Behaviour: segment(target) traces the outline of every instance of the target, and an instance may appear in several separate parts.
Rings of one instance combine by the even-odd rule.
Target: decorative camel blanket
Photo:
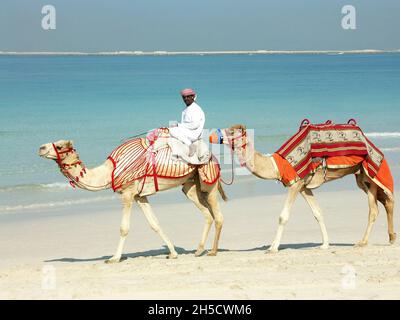
[[[352,156],[337,156],[326,158],[325,167],[335,169],[342,168],[349,168],[361,164],[365,172],[369,175],[368,170],[368,164],[364,156],[350,155]],[[286,186],[292,185],[300,179],[293,167],[289,163],[289,162],[278,154],[274,153],[272,156],[277,170],[279,174],[279,180]],[[370,176],[370,178],[382,188],[386,194],[393,198],[394,188],[394,182],[388,163],[384,158],[377,174],[374,178]],[[313,168],[312,172],[315,172],[324,165],[323,161],[313,161]]]
[[[376,177],[384,157],[382,153],[363,133],[354,120],[349,120],[348,124],[333,124],[330,120],[323,124],[310,124],[306,118],[300,126],[299,132],[292,137],[286,142],[282,146],[276,153],[286,159],[294,169],[299,177],[303,178],[313,170],[313,159],[318,158],[324,158],[338,156],[347,156],[356,155],[365,157],[367,165],[368,172],[371,177]]]
[[[108,158],[112,161],[114,168],[112,175],[112,187],[114,191],[127,187],[136,180],[143,179],[143,185],[145,184],[148,177],[155,183],[155,191],[158,191],[157,178],[162,178],[171,179],[180,178],[188,175],[197,169],[201,180],[205,183],[212,184],[220,177],[220,167],[216,158],[213,155],[207,163],[199,166],[186,163],[187,162],[173,160],[170,147],[166,144],[154,150],[154,142],[157,138],[154,135],[147,138],[138,138],[129,140],[112,151]],[[167,133],[163,131],[159,135],[164,135]]]

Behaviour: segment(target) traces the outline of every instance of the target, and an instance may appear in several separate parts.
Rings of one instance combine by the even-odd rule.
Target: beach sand
[[[102,205],[79,205],[37,213],[4,215],[0,217],[0,299],[400,299],[400,245],[388,245],[386,214],[382,206],[371,236],[369,247],[355,249],[354,244],[360,240],[367,224],[368,209],[366,196],[360,190],[344,191],[316,191],[316,196],[323,210],[331,244],[328,250],[319,249],[321,238],[318,226],[304,200],[299,198],[296,203],[282,240],[281,251],[275,254],[265,254],[265,250],[272,241],[277,227],[278,218],[285,196],[285,189],[281,194],[234,199],[222,204],[225,221],[220,244],[220,251],[217,257],[204,256],[196,258],[194,252],[200,239],[204,218],[191,203],[155,204],[153,208],[164,230],[174,243],[180,256],[175,260],[165,260],[167,251],[159,237],[150,228],[138,208],[134,207],[130,232],[124,249],[126,260],[118,264],[107,265],[103,261],[113,254],[119,238],[119,226],[121,215],[118,200]],[[399,226],[399,213],[395,208],[395,227]],[[214,229],[211,230],[207,247],[210,248]]]

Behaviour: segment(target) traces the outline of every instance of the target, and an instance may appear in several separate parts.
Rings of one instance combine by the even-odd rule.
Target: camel
[[[288,187],[288,194],[279,218],[279,223],[275,238],[266,253],[273,253],[278,252],[284,228],[290,217],[292,206],[299,192],[310,207],[317,222],[318,222],[322,236],[322,242],[321,249],[325,249],[329,248],[329,240],[322,212],[313,195],[312,189],[316,188],[327,182],[338,179],[350,174],[356,174],[356,180],[358,187],[362,189],[368,196],[369,211],[368,224],[363,238],[355,245],[361,247],[366,246],[374,223],[378,214],[378,207],[377,200],[384,205],[387,214],[389,241],[392,245],[396,239],[396,235],[393,228],[393,221],[394,199],[386,194],[382,188],[367,175],[361,165],[344,168],[330,169],[332,168],[321,169],[311,176],[307,176]],[[235,152],[239,159],[241,164],[247,168],[252,174],[261,179],[274,180],[279,180],[280,176],[272,156],[265,155],[255,150],[252,143],[246,133],[246,126],[238,124],[226,129],[221,129],[222,136],[219,143],[226,144]]]
[[[201,240],[194,256],[201,256],[205,251],[205,245],[213,220],[215,223],[215,235],[211,251],[208,252],[208,256],[213,256],[217,255],[218,249],[218,244],[223,224],[223,216],[220,209],[218,201],[218,192],[225,202],[227,199],[219,179],[214,184],[205,184],[199,179],[198,170],[194,169],[189,175],[175,179],[168,179],[158,178],[158,191],[162,191],[181,186],[183,186],[182,190],[188,199],[192,201],[205,217],[205,223],[202,234]],[[90,191],[97,191],[111,188],[113,167],[113,163],[108,159],[102,164],[91,169],[85,167],[74,148],[72,140],[60,140],[53,143],[42,144],[39,149],[39,156],[45,158],[55,160],[59,166],[60,170],[70,181],[74,186]],[[179,257],[171,241],[163,231],[156,216],[154,214],[146,196],[140,196],[141,186],[141,180],[137,180],[118,191],[121,197],[123,206],[122,215],[122,219],[120,227],[120,239],[115,254],[109,259],[104,262],[109,263],[116,263],[121,261],[124,244],[129,231],[132,203],[136,202],[144,214],[151,228],[160,236],[167,246],[169,250],[168,258],[173,259]]]

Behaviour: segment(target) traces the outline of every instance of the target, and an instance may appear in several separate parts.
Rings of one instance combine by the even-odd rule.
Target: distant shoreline
[[[126,51],[104,52],[22,52],[0,51],[0,56],[25,56],[29,55],[40,56],[166,56],[189,55],[201,55],[199,56],[208,55],[261,55],[290,54],[333,54],[337,55],[346,54],[371,54],[394,53],[400,53],[400,49],[391,50],[365,49],[363,50],[286,50],[252,50],[230,51],[192,51],[188,52],[184,51],[176,51],[172,52],[166,51]]]

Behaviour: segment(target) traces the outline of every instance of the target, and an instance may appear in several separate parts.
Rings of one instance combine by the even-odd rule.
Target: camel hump
[[[213,155],[206,164],[198,166],[187,163],[183,161],[177,161],[173,159],[171,149],[167,144],[161,146],[155,151],[151,149],[152,144],[147,139],[137,138],[128,141],[118,147],[107,157],[112,161],[114,168],[112,175],[112,187],[114,191],[128,186],[136,180],[142,179],[147,177],[166,178],[172,179],[177,178],[181,178],[188,175],[198,168],[202,182],[213,184],[219,178],[220,172],[219,163]]]

